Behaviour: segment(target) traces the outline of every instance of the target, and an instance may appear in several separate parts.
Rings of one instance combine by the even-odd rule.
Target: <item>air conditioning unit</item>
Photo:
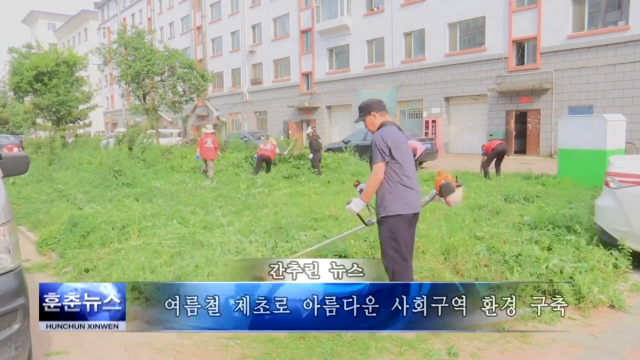
[[[250,45],[247,50],[247,53],[255,53],[257,50],[257,46],[255,45]]]
[[[250,81],[250,82],[253,86],[255,84],[259,84],[263,83],[263,79],[261,78],[252,78]]]

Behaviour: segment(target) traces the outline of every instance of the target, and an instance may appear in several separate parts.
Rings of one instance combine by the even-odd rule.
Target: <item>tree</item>
[[[22,104],[15,101],[14,100],[6,89],[0,89],[0,132],[12,134],[28,134],[32,130],[36,128],[36,117],[33,110],[29,104]]]
[[[113,65],[118,70],[115,74],[116,81],[121,89],[131,96],[132,103],[130,108],[133,113],[144,116],[149,126],[159,134],[158,130],[160,125],[162,111],[167,111],[175,115],[182,114],[186,106],[194,102],[198,96],[202,96],[212,81],[212,74],[197,66],[194,60],[189,58],[180,51],[166,46],[156,47],[150,40],[150,33],[137,27],[131,28],[124,26],[117,33],[115,40],[105,47],[97,49],[96,53],[101,60],[103,68]]]
[[[81,73],[87,70],[88,63],[86,57],[76,54],[70,49],[51,48],[45,50],[41,45],[25,44],[21,48],[11,47],[8,52],[11,57],[9,64],[8,84],[15,101],[28,107],[36,117],[44,121],[56,132],[70,125],[75,125],[88,118],[90,113],[98,106],[92,103],[94,95],[89,82]]]

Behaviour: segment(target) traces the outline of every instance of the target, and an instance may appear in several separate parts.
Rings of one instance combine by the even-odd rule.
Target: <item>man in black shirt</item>
[[[309,127],[307,131],[308,141],[309,141],[310,157],[311,166],[315,171],[318,176],[322,174],[321,168],[322,152],[323,146],[320,138],[316,131],[315,127]]]

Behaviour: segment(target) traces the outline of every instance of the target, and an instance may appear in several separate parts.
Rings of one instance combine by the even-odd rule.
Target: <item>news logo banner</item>
[[[39,283],[39,327],[41,331],[126,331],[126,284],[122,283]]]
[[[147,283],[135,290],[150,300],[137,316],[141,320],[130,327],[131,331],[251,331],[255,332],[282,331],[286,332],[323,331],[331,332],[422,331],[453,331],[476,330],[491,323],[506,321],[516,317],[520,311],[534,311],[540,317],[544,311],[558,312],[563,316],[567,304],[561,296],[534,296],[525,288],[532,283],[493,283],[490,290],[478,283],[303,283],[296,282],[273,283]]]

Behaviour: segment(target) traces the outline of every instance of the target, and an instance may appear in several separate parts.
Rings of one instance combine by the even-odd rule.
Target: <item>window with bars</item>
[[[398,102],[398,119],[399,125],[403,128],[414,132],[418,134],[423,134],[423,115],[424,107],[422,99],[417,99],[415,100],[407,100]]]
[[[537,63],[537,39],[528,39],[530,40],[517,41],[513,43],[514,51],[514,66],[520,66],[533,65]]]
[[[257,129],[266,133],[268,132],[268,122],[267,111],[256,111],[255,113],[256,127]]]

